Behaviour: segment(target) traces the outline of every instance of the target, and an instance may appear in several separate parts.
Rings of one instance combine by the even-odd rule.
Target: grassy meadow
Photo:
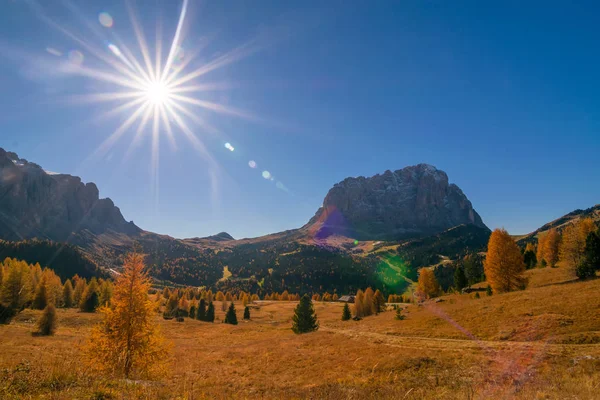
[[[257,398],[410,399],[597,399],[600,391],[600,280],[569,282],[561,268],[530,270],[530,286],[528,290],[493,296],[453,295],[443,296],[440,302],[428,301],[423,305],[403,305],[406,319],[397,321],[393,310],[358,321],[340,321],[343,304],[316,302],[315,307],[321,327],[316,333],[296,335],[290,329],[295,302],[259,302],[251,306],[251,321],[241,320],[243,305],[237,304],[239,326],[223,324],[224,313],[217,303],[217,319],[214,324],[187,319],[182,323],[156,316],[156,322],[172,346],[169,372],[158,381],[133,381],[94,376],[82,366],[80,347],[101,315],[81,313],[74,309],[58,309],[59,329],[54,337],[31,336],[41,311],[25,310],[9,325],[0,325],[0,398],[95,399],[253,399]]]

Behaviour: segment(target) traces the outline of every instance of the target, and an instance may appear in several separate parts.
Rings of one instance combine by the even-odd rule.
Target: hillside
[[[563,216],[545,224],[541,227],[530,233],[517,238],[517,241],[520,245],[524,245],[529,242],[534,242],[537,240],[537,236],[553,228],[559,229],[559,231],[567,225],[580,219],[589,218],[593,219],[596,223],[596,224],[600,226],[600,204],[599,204],[584,210],[579,209],[571,212]]]

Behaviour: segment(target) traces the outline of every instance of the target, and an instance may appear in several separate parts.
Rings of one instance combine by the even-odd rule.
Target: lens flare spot
[[[111,15],[109,13],[105,12],[101,12],[98,17],[98,19],[101,25],[107,28],[111,28],[113,25],[113,19]]]
[[[71,63],[78,66],[82,64],[84,60],[84,56],[80,51],[76,50],[70,50],[68,54],[68,58]]]
[[[268,180],[272,179],[271,173],[270,172],[265,170],[265,171],[262,172],[262,176],[263,178]]]
[[[250,160],[248,164],[250,168],[254,168],[253,169],[257,167],[257,165],[255,161],[251,160]]]
[[[109,43],[108,46],[109,49],[115,56],[120,57],[121,55],[121,53],[118,47],[115,45],[111,43]]]
[[[354,240],[354,242],[353,242],[356,247],[359,243],[359,241],[358,240]]]
[[[59,57],[60,56],[62,56],[62,52],[56,49],[51,47],[47,47],[46,50],[49,54]]]
[[[225,148],[226,148],[231,151],[233,152],[235,148],[229,143],[225,143]]]

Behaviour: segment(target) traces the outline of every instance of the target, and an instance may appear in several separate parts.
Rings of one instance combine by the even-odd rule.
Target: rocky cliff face
[[[318,238],[336,234],[352,237],[361,240],[395,240],[434,234],[462,224],[471,224],[479,227],[486,228],[480,217],[473,208],[471,203],[457,185],[449,184],[447,174],[428,164],[421,164],[394,171],[390,171],[371,177],[348,178],[337,184],[328,192],[323,205],[307,225],[315,231]]]
[[[17,240],[37,237],[60,241],[66,241],[71,234],[86,230],[97,235],[111,229],[114,232],[130,234],[138,233],[140,229],[131,222],[126,222],[120,211],[110,199],[99,199],[98,189],[94,183],[83,184],[79,177],[61,174],[48,174],[38,165],[19,158],[16,154],[0,148],[0,237],[9,240]]]

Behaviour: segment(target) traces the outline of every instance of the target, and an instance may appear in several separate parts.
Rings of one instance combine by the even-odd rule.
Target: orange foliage
[[[517,289],[522,288],[524,282],[522,274],[525,270],[525,265],[519,247],[504,229],[497,229],[493,231],[488,244],[488,250],[486,258],[484,262],[484,268],[488,283],[496,293],[508,292]]]
[[[102,323],[94,328],[90,337],[83,350],[89,367],[111,375],[128,378],[132,376],[143,378],[154,377],[166,371],[165,366],[168,350],[163,338],[153,320],[154,306],[148,295],[151,283],[144,269],[143,256],[135,253],[127,256],[124,263],[122,274],[116,277],[111,307],[104,307],[100,310],[104,317]]]

